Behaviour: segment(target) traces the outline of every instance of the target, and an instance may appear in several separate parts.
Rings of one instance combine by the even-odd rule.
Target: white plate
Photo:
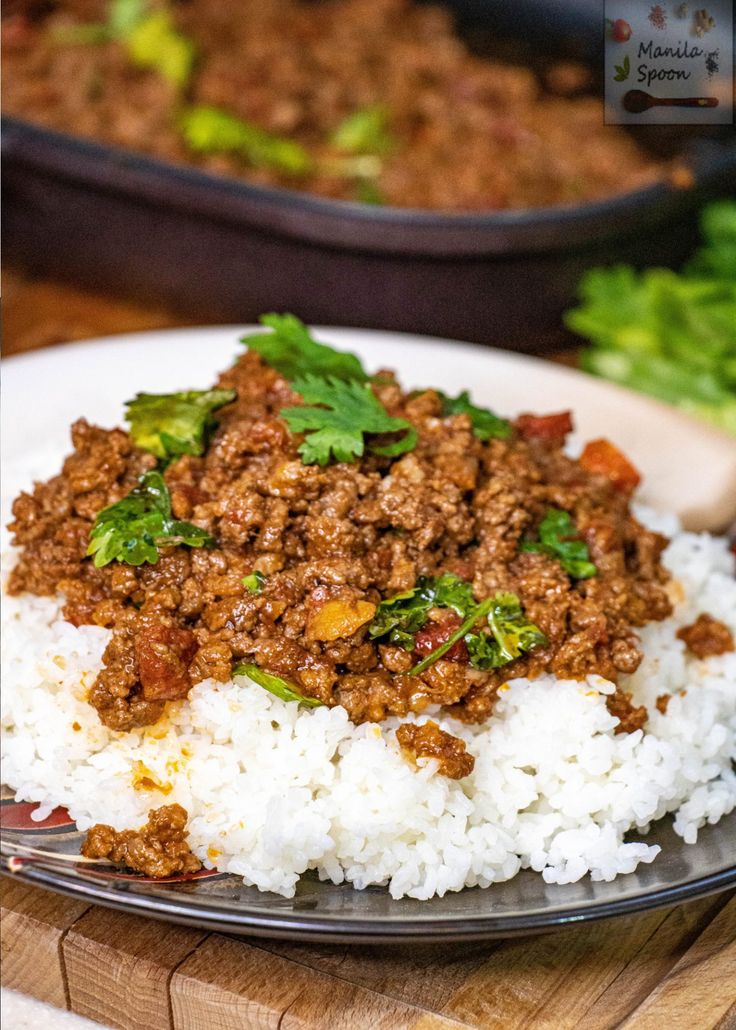
[[[324,328],[315,330],[317,337],[342,349],[353,350],[363,358],[368,369],[396,368],[405,387],[438,386],[452,394],[469,387],[474,401],[503,415],[573,409],[578,440],[607,436],[627,454],[645,477],[639,496],[648,505],[677,513],[687,529],[720,531],[736,519],[736,440],[659,402],[579,372],[536,358],[433,338],[370,330]],[[2,454],[8,491],[27,485],[32,477],[51,474],[58,459],[68,448],[68,426],[79,415],[104,426],[122,423],[123,403],[138,391],[158,392],[207,387],[241,350],[237,338],[254,327],[215,327],[138,333],[53,347],[6,361],[3,376]],[[26,456],[48,446],[48,459],[42,467],[32,467]]]
[[[126,911],[225,932],[324,941],[411,941],[477,939],[531,932],[672,903],[726,888],[736,881],[733,853],[734,813],[715,826],[702,828],[697,844],[684,847],[669,825],[659,824],[647,839],[664,847],[658,862],[609,883],[586,881],[559,887],[526,870],[490,891],[451,892],[428,902],[393,901],[382,887],[358,891],[304,876],[293,900],[246,888],[237,877],[210,873],[195,882],[164,884],[52,862],[28,864],[14,875],[47,888]],[[736,516],[736,447],[733,442],[659,404],[575,372],[538,360],[466,345],[382,332],[318,329],[318,337],[361,354],[368,368],[395,367],[407,387],[436,385],[453,394],[469,386],[475,400],[509,416],[521,411],[575,410],[580,437],[608,436],[625,450],[648,477],[641,497],[653,505],[678,511],[690,526],[717,528]],[[68,446],[68,425],[80,415],[106,426],[122,422],[122,404],[140,390],[153,392],[206,387],[239,351],[240,328],[214,328],[147,333],[58,347],[11,359],[3,372],[3,489],[10,497],[34,478],[53,474]],[[17,843],[76,854],[81,838],[70,823],[26,825],[19,815],[16,830],[4,830],[0,871],[7,871]]]

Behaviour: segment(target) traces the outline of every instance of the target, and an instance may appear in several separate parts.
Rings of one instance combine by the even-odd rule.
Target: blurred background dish
[[[660,127],[636,138],[619,126],[604,126],[599,87],[601,23],[584,5],[571,3],[545,11],[540,4],[456,3],[462,43],[444,11],[397,0],[305,3],[148,5],[127,0],[110,5],[80,1],[73,4],[10,4],[4,37],[9,85],[4,136],[6,257],[20,268],[168,306],[186,317],[206,321],[245,320],[268,308],[292,309],[308,320],[439,333],[517,349],[546,350],[566,342],[560,316],[587,266],[615,261],[677,264],[693,246],[695,211],[706,198],[726,192],[736,171],[736,145],[731,131]]]

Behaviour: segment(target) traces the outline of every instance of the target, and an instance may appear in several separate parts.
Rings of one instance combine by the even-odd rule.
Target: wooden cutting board
[[[464,1028],[561,1030],[736,1030],[736,892],[725,893],[674,908],[571,928],[543,936],[498,942],[402,948],[325,946],[229,937],[122,914],[59,896],[4,878],[2,884],[2,984],[122,1030],[383,1030],[460,1030]]]

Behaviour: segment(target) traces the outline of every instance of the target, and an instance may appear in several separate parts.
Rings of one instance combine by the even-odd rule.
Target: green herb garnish
[[[387,637],[390,642],[411,651],[415,648],[414,635],[425,625],[431,608],[450,608],[462,617],[475,606],[471,584],[450,573],[445,573],[439,577],[420,577],[413,589],[402,592],[381,602],[369,627],[369,636],[373,639]]]
[[[112,35],[116,37],[125,37],[147,16],[148,0],[112,0],[108,8],[108,15],[107,24]]]
[[[393,458],[410,450],[416,445],[417,432],[407,420],[389,416],[372,391],[368,384],[355,381],[345,382],[333,376],[324,379],[314,375],[307,375],[292,382],[292,388],[304,398],[308,405],[282,409],[280,413],[293,432],[308,434],[299,449],[304,464],[327,465],[332,458],[339,462],[350,462],[363,455],[366,444],[365,435],[385,434],[403,432],[402,437],[392,443],[381,445],[368,441],[368,447],[372,452]]]
[[[526,619],[519,598],[513,593],[501,592],[480,602],[475,601],[470,583],[450,573],[437,577],[421,577],[414,588],[381,602],[369,627],[369,636],[373,639],[387,637],[390,642],[411,651],[415,645],[415,634],[426,624],[431,608],[450,608],[463,620],[449,638],[410,670],[410,675],[419,675],[436,662],[459,641],[464,639],[468,648],[470,664],[479,669],[486,670],[504,665],[540,644],[546,643],[546,638],[537,627]],[[481,618],[487,618],[490,634],[470,632]]]
[[[53,29],[53,40],[62,44],[96,44],[118,39],[125,39],[138,23],[145,18],[148,4],[146,0],[113,0],[108,5],[106,22],[92,22],[60,26]]]
[[[389,128],[387,110],[378,104],[358,109],[349,115],[338,125],[331,138],[331,142],[337,149],[349,154],[371,154],[382,155],[389,152],[393,145]]]
[[[736,200],[724,200],[712,203],[703,210],[701,217],[701,231],[706,243],[698,249],[685,269],[686,274],[692,278],[705,279],[727,283],[736,284]]]
[[[126,418],[130,425],[130,433],[137,446],[154,454],[164,462],[184,454],[201,455],[204,451],[208,437],[217,424],[213,416],[215,411],[234,400],[237,396],[235,391],[214,389],[207,391],[189,391],[170,394],[154,394],[140,393],[132,400],[126,402]]]
[[[241,343],[260,354],[264,361],[279,372],[288,382],[309,375],[334,378],[349,381],[366,382],[368,378],[358,357],[351,353],[339,351],[314,339],[306,325],[293,314],[263,314],[259,320],[263,326],[272,330],[268,333],[252,334],[241,338]]]
[[[591,342],[580,361],[585,370],[651,395],[709,421],[724,430],[736,434],[736,201],[722,201],[705,208],[700,225],[706,242],[680,274],[666,268],[650,268],[640,272],[628,265],[593,269],[584,274],[579,287],[580,306],[566,313],[567,326]]]
[[[139,67],[156,71],[166,80],[182,90],[188,85],[197,55],[196,47],[192,41],[176,30],[171,14],[165,10],[156,10],[134,23],[125,33],[125,41],[128,53],[132,62]]]
[[[459,641],[466,637],[477,621],[488,613],[492,605],[492,599],[489,598],[474,606],[470,613],[446,641],[424,658],[410,670],[409,675],[419,675],[441,658],[446,653]]]
[[[314,170],[314,162],[309,153],[299,144],[287,138],[273,134],[255,124],[244,120],[223,110],[211,106],[199,105],[184,110],[179,117],[179,125],[185,141],[192,150],[199,153],[235,153],[255,167],[269,167],[289,175],[302,176]]]
[[[198,53],[193,42],[177,30],[170,12],[165,9],[149,11],[148,0],[114,0],[109,4],[106,22],[82,24],[60,28],[55,34],[56,41],[65,44],[95,44],[118,40],[124,45],[132,63],[139,67],[156,71],[163,78],[180,89],[184,89],[188,84]]]
[[[263,688],[283,701],[300,703],[312,707],[323,706],[322,702],[315,698],[303,695],[296,690],[294,686],[284,679],[260,669],[257,665],[250,663],[239,663],[232,671],[233,676],[246,676]]]
[[[384,196],[376,182],[370,179],[359,179],[355,188],[355,198],[361,203],[376,206],[383,206],[386,202]]]
[[[508,439],[513,431],[510,422],[499,417],[489,410],[477,406],[471,402],[468,391],[464,391],[454,398],[449,397],[441,391],[437,391],[442,400],[443,408],[443,416],[462,414],[467,414],[471,420],[474,434],[478,439],[486,441],[492,438],[503,439]]]
[[[243,578],[242,582],[251,594],[261,594],[266,578],[264,574],[259,570],[256,570]]]
[[[206,531],[190,523],[172,518],[170,494],[160,472],[150,471],[142,476],[138,485],[123,499],[98,513],[91,531],[87,555],[94,556],[94,566],[102,567],[114,560],[137,566],[147,562],[155,565],[159,557],[159,546],[186,545],[191,547],[212,546],[215,541]]]
[[[510,592],[500,592],[483,604],[488,604],[487,620],[491,635],[480,633],[466,635],[465,641],[470,657],[471,665],[478,669],[485,670],[501,667],[512,661],[536,647],[547,643],[547,639],[538,627],[527,620],[518,596]]]
[[[539,541],[523,541],[520,545],[520,550],[528,552],[540,552],[558,559],[564,570],[574,579],[587,579],[597,574],[597,567],[591,561],[588,547],[580,535],[568,512],[557,509],[549,509],[544,517],[539,527]]]

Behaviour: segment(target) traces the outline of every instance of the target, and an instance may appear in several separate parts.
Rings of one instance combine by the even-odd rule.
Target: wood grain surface
[[[670,909],[575,927],[536,937],[485,943],[409,947],[323,946],[239,938],[197,931],[70,901],[14,880],[2,880],[2,983],[121,1030],[481,1030],[736,1030],[736,892],[724,893]]]

